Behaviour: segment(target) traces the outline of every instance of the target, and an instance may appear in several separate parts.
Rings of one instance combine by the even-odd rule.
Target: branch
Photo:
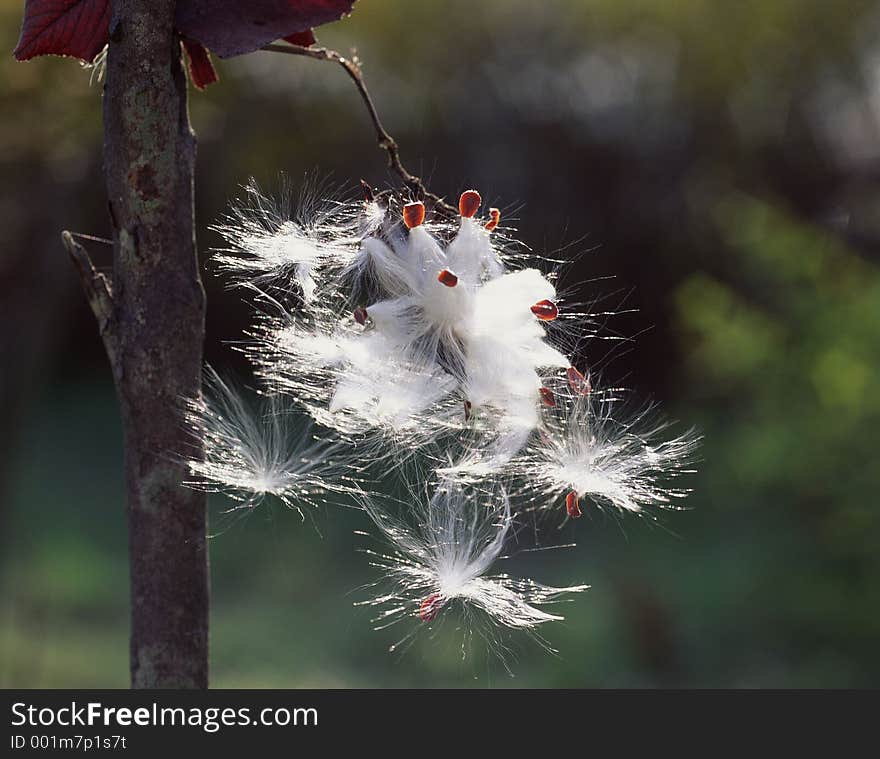
[[[387,152],[389,163],[389,168],[397,174],[414,195],[416,199],[427,199],[432,203],[434,208],[444,214],[454,218],[458,216],[458,210],[437,195],[429,192],[421,178],[409,172],[402,163],[397,143],[384,127],[365,82],[360,64],[356,57],[349,59],[330,49],[306,47],[289,44],[269,44],[260,49],[266,51],[308,57],[316,60],[329,61],[336,63],[342,67],[354,83],[366,107],[375,131],[379,147]]]
[[[88,254],[82,245],[75,240],[72,233],[66,230],[62,232],[62,241],[79,275],[81,284],[86,295],[90,306],[98,322],[100,333],[109,352],[112,343],[115,339],[113,332],[114,308],[111,285],[106,276],[96,270]]]
[[[130,654],[131,685],[135,688],[206,688],[208,683],[209,577],[205,494],[184,486],[190,472],[184,460],[203,456],[202,442],[193,437],[182,422],[182,399],[200,399],[205,322],[205,298],[199,275],[194,228],[194,180],[196,138],[189,122],[186,81],[178,36],[174,29],[176,0],[114,0],[109,4],[111,18],[103,103],[104,130],[103,167],[113,227],[113,328],[115,348],[114,373],[124,435],[129,538],[129,573],[131,593]]]

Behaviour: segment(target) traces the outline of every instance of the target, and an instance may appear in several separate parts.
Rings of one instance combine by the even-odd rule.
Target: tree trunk
[[[199,276],[194,233],[193,182],[196,141],[189,124],[186,85],[179,42],[173,28],[175,0],[113,0],[104,97],[104,169],[114,233],[114,263],[112,283],[94,270],[81,248],[66,234],[65,242],[79,268],[112,365],[124,429],[128,510],[131,595],[131,681],[134,688],[206,688],[208,680],[208,626],[209,588],[205,495],[182,485],[187,473],[180,457],[193,455],[193,444],[182,421],[182,398],[199,398],[204,334],[204,293]]]

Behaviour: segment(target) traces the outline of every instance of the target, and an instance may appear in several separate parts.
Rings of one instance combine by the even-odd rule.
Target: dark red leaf
[[[253,51],[275,40],[306,32],[312,28],[338,19],[351,12],[354,0],[250,0],[246,3],[239,0],[179,0],[176,13],[176,27],[183,35],[198,42],[221,57],[228,57]]]
[[[314,44],[316,41],[312,28],[307,30],[286,36],[283,39],[293,44],[305,47],[309,47]]]
[[[193,84],[197,89],[202,90],[209,85],[216,82],[219,78],[210,59],[208,52],[202,45],[197,42],[184,38],[182,42],[188,58],[190,77]]]
[[[107,42],[109,32],[110,6],[109,0],[26,0],[21,34],[13,55],[21,61],[45,54],[73,56],[91,62]]]

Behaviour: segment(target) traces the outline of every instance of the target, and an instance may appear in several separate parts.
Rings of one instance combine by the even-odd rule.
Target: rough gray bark
[[[114,233],[114,267],[111,281],[95,271],[84,250],[67,234],[63,240],[74,259],[101,332],[114,374],[123,423],[126,459],[131,587],[131,682],[135,688],[207,688],[209,590],[205,495],[182,486],[187,471],[174,457],[193,448],[181,419],[181,399],[199,397],[204,333],[204,293],[199,277],[194,238],[193,182],[196,142],[188,120],[186,85],[179,44],[173,29],[175,0],[113,0],[104,99],[104,169]]]

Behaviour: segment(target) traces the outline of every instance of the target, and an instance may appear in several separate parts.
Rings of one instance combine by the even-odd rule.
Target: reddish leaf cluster
[[[312,28],[338,19],[351,12],[354,0],[185,0],[178,0],[174,25],[183,38],[193,82],[200,89],[218,79],[208,56],[208,49],[223,58],[251,52],[272,41],[283,38],[295,44],[307,46],[315,42]],[[21,61],[42,55],[67,55],[91,62],[109,40],[110,0],[26,0],[21,35],[13,55]]]

